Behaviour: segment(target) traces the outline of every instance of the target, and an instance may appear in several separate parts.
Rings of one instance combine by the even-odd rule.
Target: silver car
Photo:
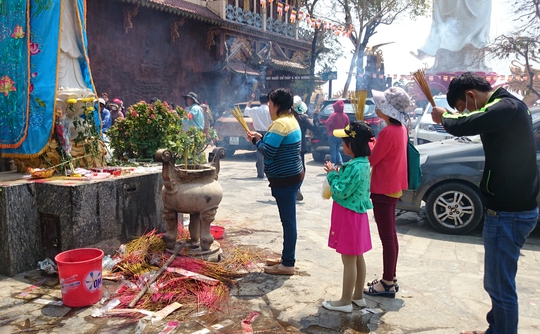
[[[405,190],[397,205],[397,209],[418,212],[424,207],[427,219],[434,228],[444,233],[453,234],[466,234],[473,230],[482,222],[484,207],[482,194],[478,186],[482,177],[485,162],[483,147],[479,136],[472,136],[468,137],[462,137],[416,146],[421,155],[421,165],[423,174],[420,186],[416,191]],[[531,108],[534,131],[540,135],[540,107]],[[536,138],[537,142],[537,163],[540,167],[540,138]],[[540,203],[540,193],[536,200]]]

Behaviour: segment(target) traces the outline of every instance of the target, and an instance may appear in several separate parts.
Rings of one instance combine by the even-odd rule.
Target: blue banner
[[[0,45],[0,147],[5,148],[12,148],[20,146],[27,136],[29,113],[28,107],[29,71],[29,22],[27,18],[27,13],[29,6],[29,1],[22,0],[16,1],[5,1],[0,1]]]
[[[84,81],[89,88],[93,90],[88,58],[85,16],[85,0],[18,0],[12,1],[0,0],[0,25],[10,30],[12,35],[6,37],[4,31],[0,31],[0,51],[0,127],[0,145],[3,149],[3,155],[9,157],[31,158],[39,156],[50,139],[54,129],[55,104],[58,87],[59,60],[61,41],[61,17],[62,1],[72,1],[75,12],[76,25],[82,39],[84,57],[79,62]]]

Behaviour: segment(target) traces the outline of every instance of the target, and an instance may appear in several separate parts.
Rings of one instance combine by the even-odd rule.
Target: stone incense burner
[[[162,172],[164,183],[161,193],[164,205],[163,210],[163,218],[168,226],[163,238],[168,249],[173,249],[177,241],[178,229],[178,213],[190,215],[189,229],[190,237],[186,246],[189,253],[193,255],[199,255],[210,261],[218,261],[221,250],[219,244],[214,239],[210,231],[210,224],[214,221],[223,193],[221,185],[217,182],[219,170],[220,159],[225,156],[225,149],[216,147],[209,157],[209,163],[202,165],[188,165],[186,170],[185,165],[176,165],[174,155],[167,149],[158,150],[155,155],[155,160],[163,163]]]

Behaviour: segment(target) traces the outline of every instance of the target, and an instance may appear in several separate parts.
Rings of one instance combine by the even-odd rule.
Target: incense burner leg
[[[198,245],[198,244],[200,237],[200,214],[198,213],[192,213],[191,215],[190,213],[189,231],[190,235],[190,239],[189,243],[193,246]]]
[[[166,248],[173,249],[175,245],[177,239],[178,229],[178,214],[175,210],[168,207],[164,207],[162,216],[166,223],[167,224],[166,231],[162,238],[166,244]]]
[[[209,250],[211,246],[214,241],[214,238],[210,231],[210,227],[211,223],[215,220],[215,217],[217,213],[217,207],[215,207],[201,213],[200,228],[200,242],[202,250]]]

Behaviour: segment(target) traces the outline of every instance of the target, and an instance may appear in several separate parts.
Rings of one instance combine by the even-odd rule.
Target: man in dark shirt
[[[484,287],[492,301],[492,309],[486,314],[489,327],[485,333],[490,334],[510,334],[517,333],[518,325],[518,305],[515,281],[520,250],[529,234],[537,224],[538,210],[536,199],[539,189],[539,180],[536,159],[536,151],[530,112],[524,103],[502,88],[495,89],[482,77],[469,71],[456,77],[451,81],[447,94],[447,102],[460,113],[453,113],[439,107],[433,108],[432,118],[435,123],[442,124],[448,133],[457,136],[475,135],[480,133],[485,153],[485,167],[480,186],[485,198],[486,210],[484,217],[483,239],[485,252],[484,279]]]

